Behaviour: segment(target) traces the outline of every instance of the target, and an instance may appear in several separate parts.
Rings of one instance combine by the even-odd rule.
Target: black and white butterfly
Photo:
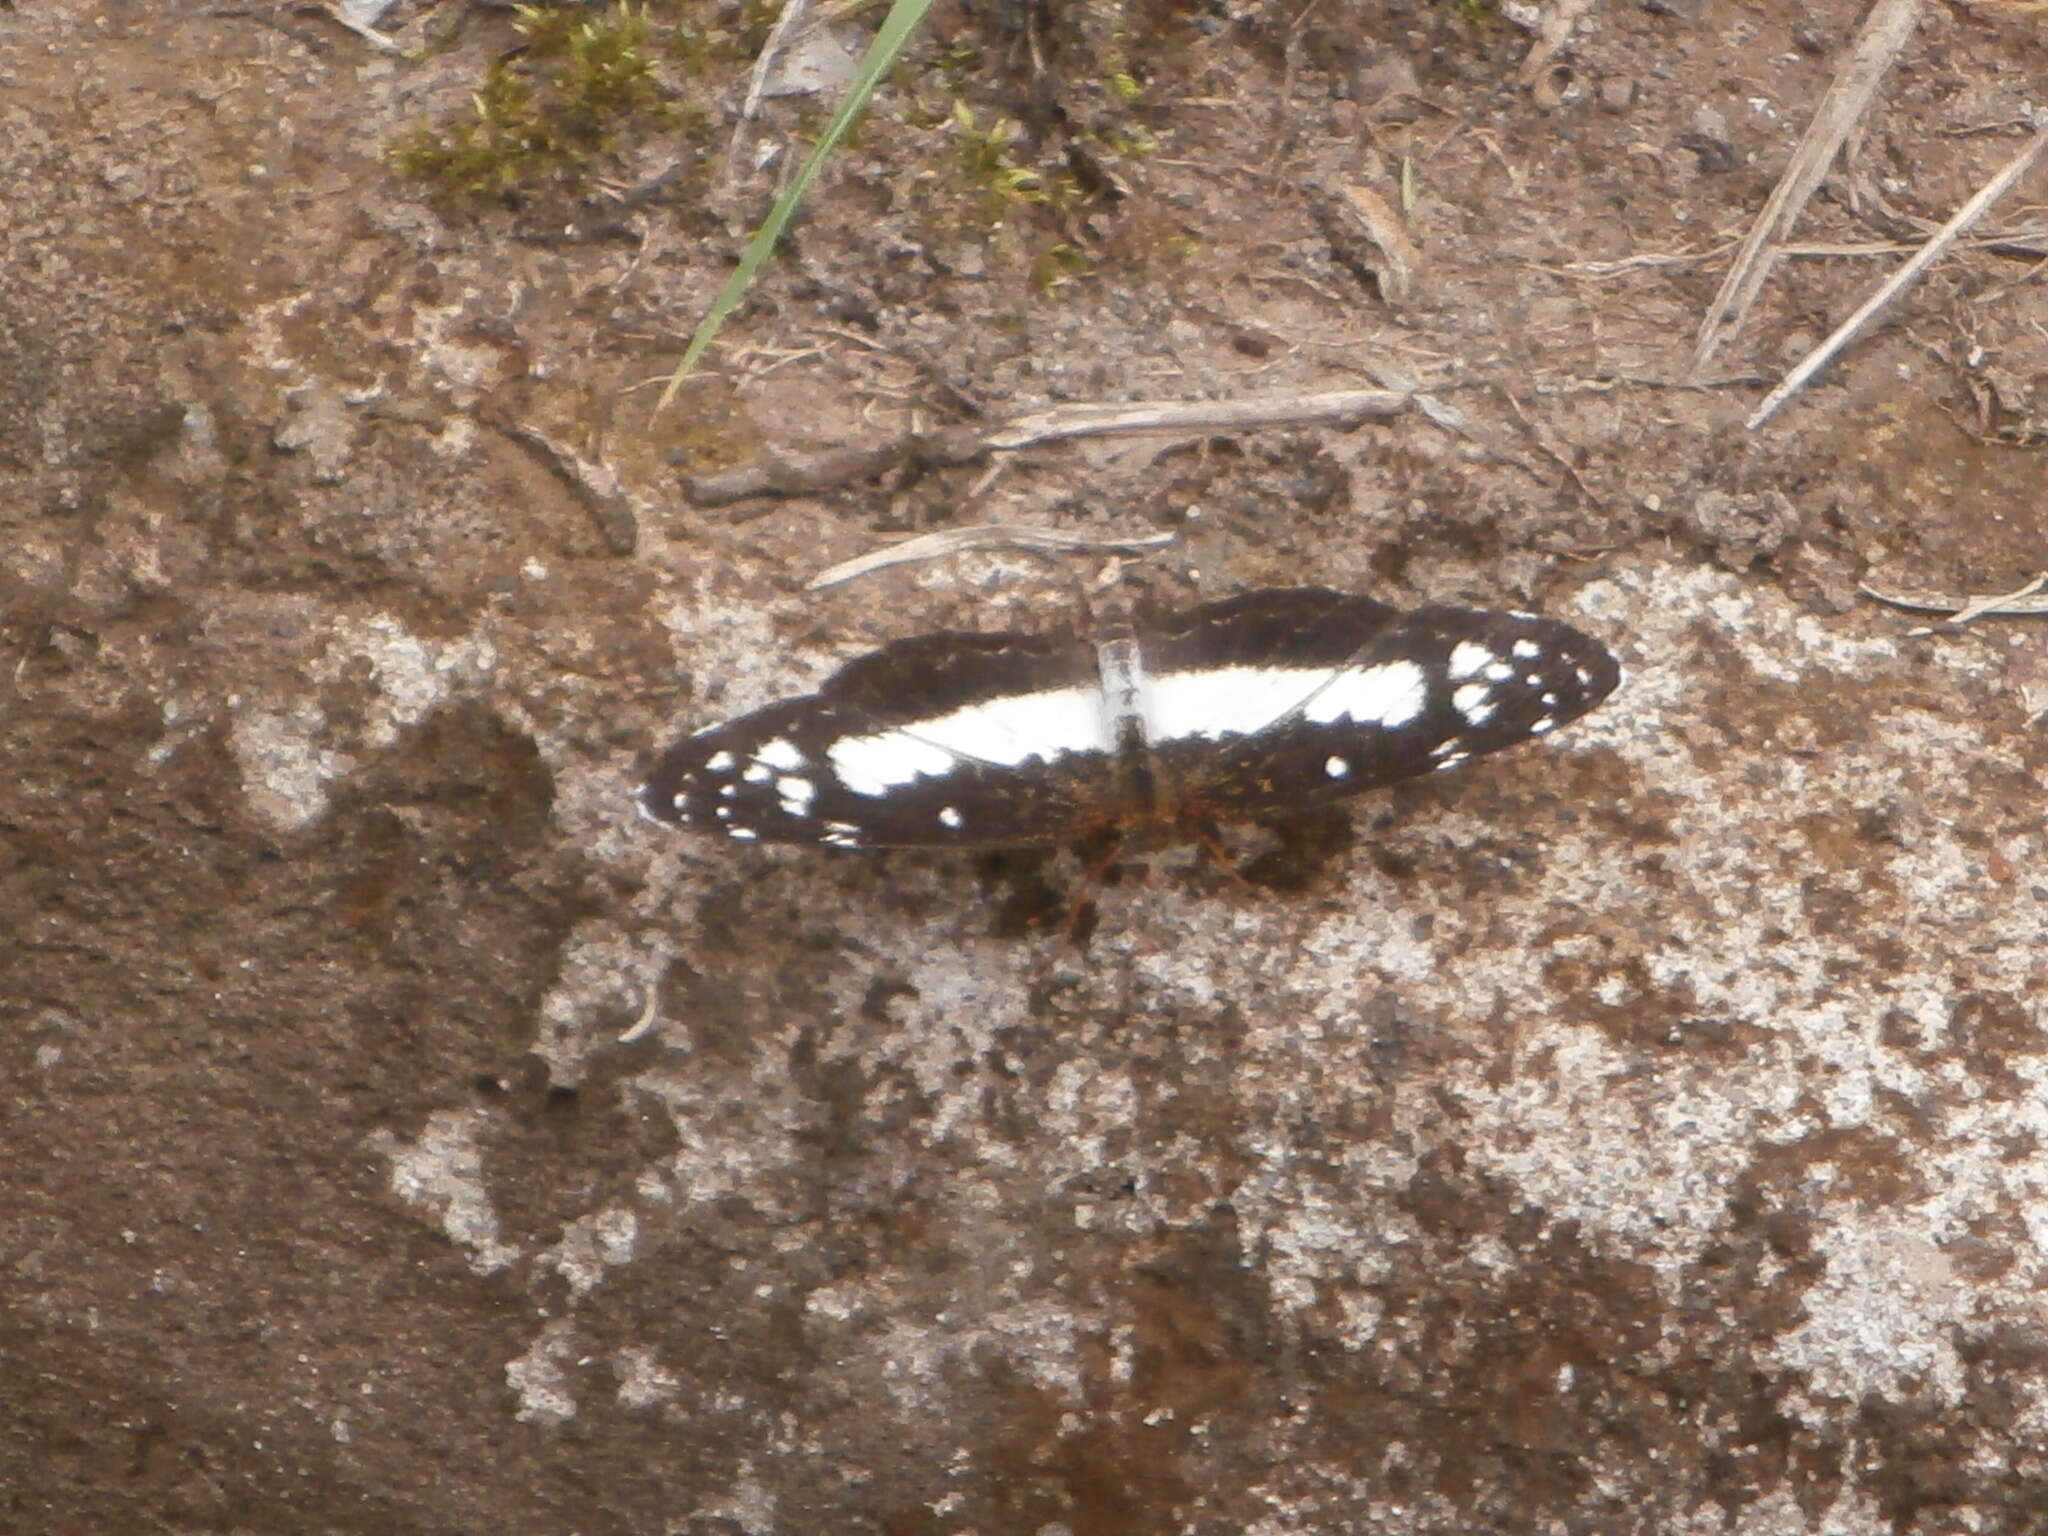
[[[901,640],[845,665],[818,690],[696,732],[667,749],[640,795],[651,818],[740,839],[861,848],[916,847],[991,849],[1084,842],[1111,833],[1121,845],[1149,846],[1205,835],[1215,823],[1319,806],[1539,737],[1587,713],[1618,687],[1619,665],[1602,643],[1560,622],[1533,615],[1432,605],[1405,612],[1366,597],[1309,587],[1262,589],[1196,607],[1152,625],[1108,624],[1101,635],[939,632]]]

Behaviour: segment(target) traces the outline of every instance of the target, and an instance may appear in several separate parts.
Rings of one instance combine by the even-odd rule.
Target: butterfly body
[[[640,799],[651,818],[738,839],[843,847],[1010,848],[1067,844],[1113,834],[1120,846],[1154,847],[1193,837],[1218,822],[1320,806],[1540,736],[1591,710],[1619,685],[1619,667],[1602,643],[1560,622],[1531,615],[1437,606],[1402,611],[1359,595],[1301,587],[1261,589],[1196,607],[1141,629],[1118,619],[1092,639],[1070,634],[940,632],[904,639],[846,665],[813,694],[772,705],[678,740],[659,760]]]

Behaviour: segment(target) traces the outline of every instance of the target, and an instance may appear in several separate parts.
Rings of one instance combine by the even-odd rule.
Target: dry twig
[[[496,412],[483,412],[480,417],[539,455],[552,471],[580,497],[613,554],[630,554],[637,547],[639,522],[633,503],[615,471],[601,461],[587,458],[533,425]]]
[[[842,562],[820,573],[807,584],[808,590],[822,590],[892,566],[923,561],[949,554],[974,550],[1017,550],[1039,553],[1103,551],[1135,553],[1172,544],[1177,535],[1165,533],[1125,538],[1105,538],[1069,531],[1021,525],[985,524],[934,532],[898,542]]]
[[[1043,442],[1083,436],[1153,433],[1209,434],[1276,426],[1394,416],[1411,404],[1410,393],[1392,390],[1351,390],[1218,401],[1172,401],[1060,405],[1023,413],[989,426],[961,426],[930,434],[908,433],[878,445],[787,455],[769,454],[747,466],[686,478],[684,487],[693,502],[701,506],[724,505],[755,496],[809,494],[840,488],[905,464],[953,465],[973,462],[990,453],[1012,451]]]
[[[1867,327],[1871,320],[1917,280],[1941,254],[2031,167],[2048,143],[2048,128],[2041,129],[2017,157],[1991,179],[1852,315],[1794,367],[1781,384],[1768,395],[1744,423],[1751,431],[1761,426]]]
[[[1774,243],[1786,236],[1875,93],[1877,84],[1910,36],[1918,15],[1919,0],[1878,0],[1865,19],[1863,29],[1821,101],[1803,139],[1751,229],[1701,324],[1691,365],[1693,374],[1702,373],[1721,343],[1738,328],[1759,293],[1775,259]]]
[[[1401,308],[1413,302],[1424,258],[1394,206],[1373,189],[1362,185],[1341,184],[1334,191],[1315,187],[1315,213],[1336,256],[1362,278],[1374,282],[1388,308]]]
[[[1973,618],[2024,618],[2033,614],[2048,614],[2048,596],[2042,596],[2042,588],[2048,588],[2048,571],[2042,571],[2032,582],[1985,598],[1963,598],[1951,592],[1880,592],[1866,581],[1857,587],[1866,597],[1914,612],[1937,612],[1948,615],[1947,625],[1968,625]],[[1930,631],[1912,631],[1922,636]]]
[[[1944,613],[1948,624],[1961,625],[1980,617],[2048,615],[2048,595],[2043,595],[2043,589],[2048,587],[2048,571],[2009,593],[1986,596],[1962,596],[1933,592],[1887,593],[1863,582],[1859,588],[1865,595],[1883,603],[1912,611]]]
[[[811,0],[787,0],[771,29],[756,60],[728,149],[726,172],[728,179],[737,179],[746,140],[759,110],[768,82],[784,51],[797,34],[810,8]]]
[[[396,55],[404,52],[403,47],[389,36],[376,30],[367,20],[353,16],[346,5],[331,3],[324,7],[330,18],[383,52]]]

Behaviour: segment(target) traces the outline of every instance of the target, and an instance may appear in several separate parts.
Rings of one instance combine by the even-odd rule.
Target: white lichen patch
[[[689,715],[674,722],[677,729],[693,731],[815,687],[836,665],[828,655],[794,650],[781,638],[772,612],[739,600],[725,600],[703,593],[690,600],[676,599],[659,612],[660,621],[673,637],[678,656],[687,656],[689,671],[717,689],[715,700],[700,696],[689,704]]]
[[[612,1359],[613,1370],[618,1382],[618,1399],[622,1407],[632,1410],[653,1408],[675,1400],[681,1388],[680,1379],[662,1364],[657,1349],[650,1345],[635,1345],[618,1350]]]
[[[773,1491],[747,1467],[728,1489],[722,1500],[700,1505],[690,1512],[683,1526],[709,1530],[734,1529],[746,1536],[777,1536],[782,1528],[777,1519],[778,1501]]]
[[[1860,676],[1899,659],[1898,641],[1885,633],[1857,633],[1848,625],[1828,625],[1768,590],[1725,571],[1705,566],[1640,566],[1624,568],[1580,591],[1573,604],[1577,617],[1601,626],[1611,624],[1638,642],[1679,640],[1688,626],[1703,622],[1735,645],[1745,662],[1761,676],[1779,681],[1796,681],[1817,668]]]
[[[518,1249],[501,1241],[499,1224],[484,1180],[480,1137],[488,1129],[488,1118],[482,1110],[443,1110],[432,1113],[418,1138],[410,1142],[382,1129],[369,1139],[370,1147],[389,1161],[391,1190],[398,1198],[428,1214],[451,1241],[468,1250],[470,1267],[478,1274],[491,1274],[518,1259]]]
[[[459,395],[486,389],[506,372],[509,365],[505,348],[477,341],[476,314],[467,302],[458,302],[442,305],[421,304],[412,308],[413,344],[420,368],[430,374],[438,374]]]
[[[1106,1131],[1110,1128],[1130,1124],[1138,1106],[1137,1091],[1126,1075],[1089,1063],[1074,1061],[1060,1065],[1049,1086],[1045,1101],[1047,1110],[1077,1127],[1077,1139],[1071,1148],[1078,1161],[1099,1165],[1109,1160]]]
[[[471,638],[446,643],[430,642],[410,634],[396,619],[382,615],[337,629],[315,677],[324,681],[357,660],[367,664],[380,707],[370,717],[365,737],[372,747],[389,747],[402,729],[418,725],[459,687],[478,683],[496,664],[495,646],[483,639]]]
[[[444,643],[422,640],[388,615],[361,618],[299,604],[276,625],[289,628],[290,672],[274,686],[228,699],[229,739],[252,813],[281,831],[297,831],[318,821],[327,811],[330,786],[397,742],[452,697],[478,692],[497,664],[496,647],[478,636]],[[248,635],[222,634],[222,644],[248,644]]]
[[[507,1363],[505,1370],[506,1381],[518,1400],[515,1416],[521,1422],[552,1427],[576,1417],[576,1402],[564,1363],[575,1361],[578,1351],[575,1325],[572,1319],[560,1318],[545,1323],[525,1354]]]
[[[573,1295],[579,1298],[598,1286],[606,1269],[629,1263],[637,1254],[640,1235],[639,1218],[631,1208],[613,1206],[568,1222],[559,1241],[537,1257],[537,1262],[560,1273],[567,1282]]]
[[[357,759],[324,743],[326,717],[319,707],[308,700],[281,708],[254,708],[235,713],[229,722],[228,744],[242,775],[244,792],[252,814],[281,831],[295,831],[315,823],[325,815],[329,801],[329,784],[354,770]]]
[[[1880,1218],[1864,1221],[1837,1221],[1824,1228],[1817,1243],[1827,1262],[1825,1277],[1803,1293],[1804,1323],[1776,1342],[1772,1353],[1778,1363],[1804,1373],[1808,1398],[1831,1398],[1839,1402],[1860,1402],[1867,1396],[1894,1397],[1907,1385],[1953,1406],[1961,1400],[1965,1380],[1956,1349],[1956,1328],[1976,1312],[1977,1296],[1926,1228]]]
[[[1054,1399],[1078,1406],[1084,1402],[1083,1341],[1098,1332],[1102,1320],[1091,1311],[1048,1296],[1025,1301],[1003,1296],[981,1297],[975,1305],[970,1328],[955,1310],[924,1321],[896,1320],[880,1327],[855,1328],[842,1335],[821,1333],[833,1340],[832,1355],[852,1378],[878,1380],[900,1414],[909,1419],[925,1418],[942,1402],[951,1378],[992,1353]]]

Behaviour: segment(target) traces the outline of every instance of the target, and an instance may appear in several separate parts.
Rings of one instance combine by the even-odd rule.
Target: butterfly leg
[[[1119,841],[1112,839],[1107,847],[1095,854],[1085,866],[1073,898],[1064,932],[1066,941],[1085,951],[1094,932],[1099,914],[1099,893],[1111,882],[1123,850]]]
[[[1200,822],[1192,828],[1196,839],[1206,854],[1216,862],[1236,885],[1247,891],[1257,890],[1239,869],[1235,860],[1223,843],[1213,822]]]

